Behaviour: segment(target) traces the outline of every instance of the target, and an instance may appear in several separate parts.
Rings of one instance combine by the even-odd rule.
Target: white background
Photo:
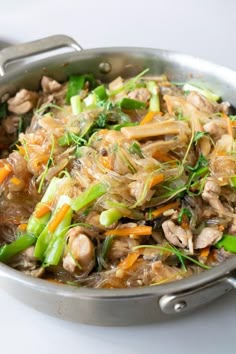
[[[148,0],[142,1],[134,0],[93,0],[58,1],[52,0],[5,0],[1,0],[0,17],[0,39],[14,43],[31,40],[54,34],[66,34],[72,36],[85,48],[108,46],[137,46],[173,49],[199,56],[236,69],[236,28],[235,24],[236,2],[228,0],[223,1],[215,0],[177,0]],[[94,353],[98,354],[157,353],[184,353],[231,354],[236,353],[236,300],[234,292],[199,311],[178,320],[163,324],[122,328],[108,328],[87,326],[58,320],[37,312],[19,303],[0,290],[0,354],[31,354]]]

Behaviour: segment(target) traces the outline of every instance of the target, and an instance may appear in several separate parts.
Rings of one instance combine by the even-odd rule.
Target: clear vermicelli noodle
[[[123,288],[156,285],[185,278],[216,266],[236,253],[236,147],[235,138],[236,118],[233,107],[208,89],[195,83],[181,84],[170,82],[166,76],[147,76],[148,69],[135,77],[125,80],[119,77],[108,84],[103,84],[90,74],[72,75],[67,82],[62,84],[51,78],[43,76],[39,93],[22,89],[6,101],[0,104],[0,145],[1,149],[0,174],[0,261],[31,276],[73,285],[100,288]]]

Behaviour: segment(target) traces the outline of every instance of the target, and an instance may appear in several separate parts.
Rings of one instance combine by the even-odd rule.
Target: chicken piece
[[[187,229],[188,230],[183,229],[182,227],[177,225],[171,220],[167,220],[162,223],[162,228],[164,232],[165,238],[172,244],[176,246],[181,248],[185,248],[188,246],[191,253],[193,253],[193,247],[192,240],[193,236],[191,230]]]
[[[16,95],[8,100],[8,110],[18,115],[21,115],[26,113],[36,106],[38,99],[38,95],[36,92],[25,90],[27,89],[22,89],[16,93]]]
[[[145,88],[138,88],[132,91],[128,94],[128,97],[132,99],[144,102],[147,102],[150,98],[151,96],[149,91]]]
[[[26,274],[30,275],[34,277],[41,277],[44,273],[46,268],[40,267],[39,268],[39,264],[37,258],[34,257],[34,251],[35,247],[31,246],[24,251],[19,254],[20,255],[15,256],[9,264],[14,268],[24,272]]]
[[[192,104],[192,105],[200,111],[204,112],[209,113],[209,114],[218,112],[219,108],[219,106],[218,104],[214,102],[210,102],[207,98],[194,91],[193,91],[188,94],[186,99],[188,103]]]
[[[87,235],[81,232],[81,227],[78,226],[71,229],[67,232],[68,244],[68,249],[63,259],[63,268],[71,273],[84,273],[88,274],[94,266],[95,262],[95,251],[93,243]],[[78,269],[80,265],[81,269]],[[78,267],[77,262],[79,265]]]
[[[222,238],[222,231],[221,231],[216,228],[206,227],[201,232],[196,238],[194,242],[194,248],[197,249],[201,249],[214,244]]]
[[[118,77],[114,80],[111,82],[110,82],[108,86],[110,91],[115,91],[123,86],[124,82],[124,81],[120,76]]]
[[[203,127],[204,131],[208,133],[216,140],[220,139],[223,136],[221,135],[227,134],[227,124],[226,120],[220,119],[212,119],[211,121],[205,124],[204,125]]]
[[[235,213],[231,224],[229,230],[229,234],[236,235],[236,216]]]
[[[58,92],[62,87],[62,85],[55,80],[49,77],[45,76],[43,76],[41,81],[41,85],[44,93],[51,93]]]
[[[119,261],[121,259],[127,256],[130,250],[134,247],[139,245],[139,244],[138,240],[130,238],[130,237],[117,237],[113,240],[112,244],[108,257],[111,262]]]
[[[220,217],[221,216],[222,216],[229,213],[225,208],[219,199],[219,196],[221,192],[221,188],[214,180],[208,179],[205,185],[203,190],[202,195],[203,200],[207,201],[214,210],[216,210]]]
[[[17,133],[20,120],[20,118],[19,116],[11,115],[5,118],[2,122],[2,127],[8,135],[9,134],[15,134]]]

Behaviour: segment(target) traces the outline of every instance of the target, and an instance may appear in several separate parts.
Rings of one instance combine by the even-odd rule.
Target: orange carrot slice
[[[177,209],[179,206],[179,201],[175,201],[177,202],[170,203],[161,207],[157,208],[156,210],[152,211],[152,216],[156,218],[157,217],[161,216],[165,211],[172,209]]]
[[[66,204],[64,204],[57,212],[53,218],[50,222],[48,226],[49,233],[50,232],[54,232],[67,213],[69,211],[70,207],[70,205]]]
[[[125,270],[127,270],[133,266],[133,265],[136,261],[140,255],[140,250],[137,251],[132,253],[129,253],[125,259],[118,264],[118,268]]]
[[[135,235],[139,236],[150,235],[152,234],[152,227],[150,226],[142,226],[141,224],[141,226],[126,228],[121,229],[117,229],[109,230],[105,232],[105,236],[115,235],[118,236],[124,236]]]
[[[0,183],[1,185],[12,171],[12,169],[11,165],[6,163],[0,170]]]

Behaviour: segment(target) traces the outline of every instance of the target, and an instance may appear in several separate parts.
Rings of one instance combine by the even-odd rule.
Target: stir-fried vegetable
[[[219,96],[199,84],[169,82],[167,76],[145,76],[149,69],[145,69],[134,77],[127,79],[119,77],[107,84],[95,79],[91,74],[70,75],[67,83],[62,84],[49,77],[43,77],[41,84],[42,90],[38,92],[24,90],[0,105],[1,146],[4,156],[0,163],[0,229],[0,261],[28,273],[74,285],[101,288],[116,288],[155,285],[177,280],[211,268],[236,253],[236,221],[235,205],[236,169],[235,116],[231,115],[227,103],[220,103]],[[30,125],[24,133],[29,117],[33,117]]]

